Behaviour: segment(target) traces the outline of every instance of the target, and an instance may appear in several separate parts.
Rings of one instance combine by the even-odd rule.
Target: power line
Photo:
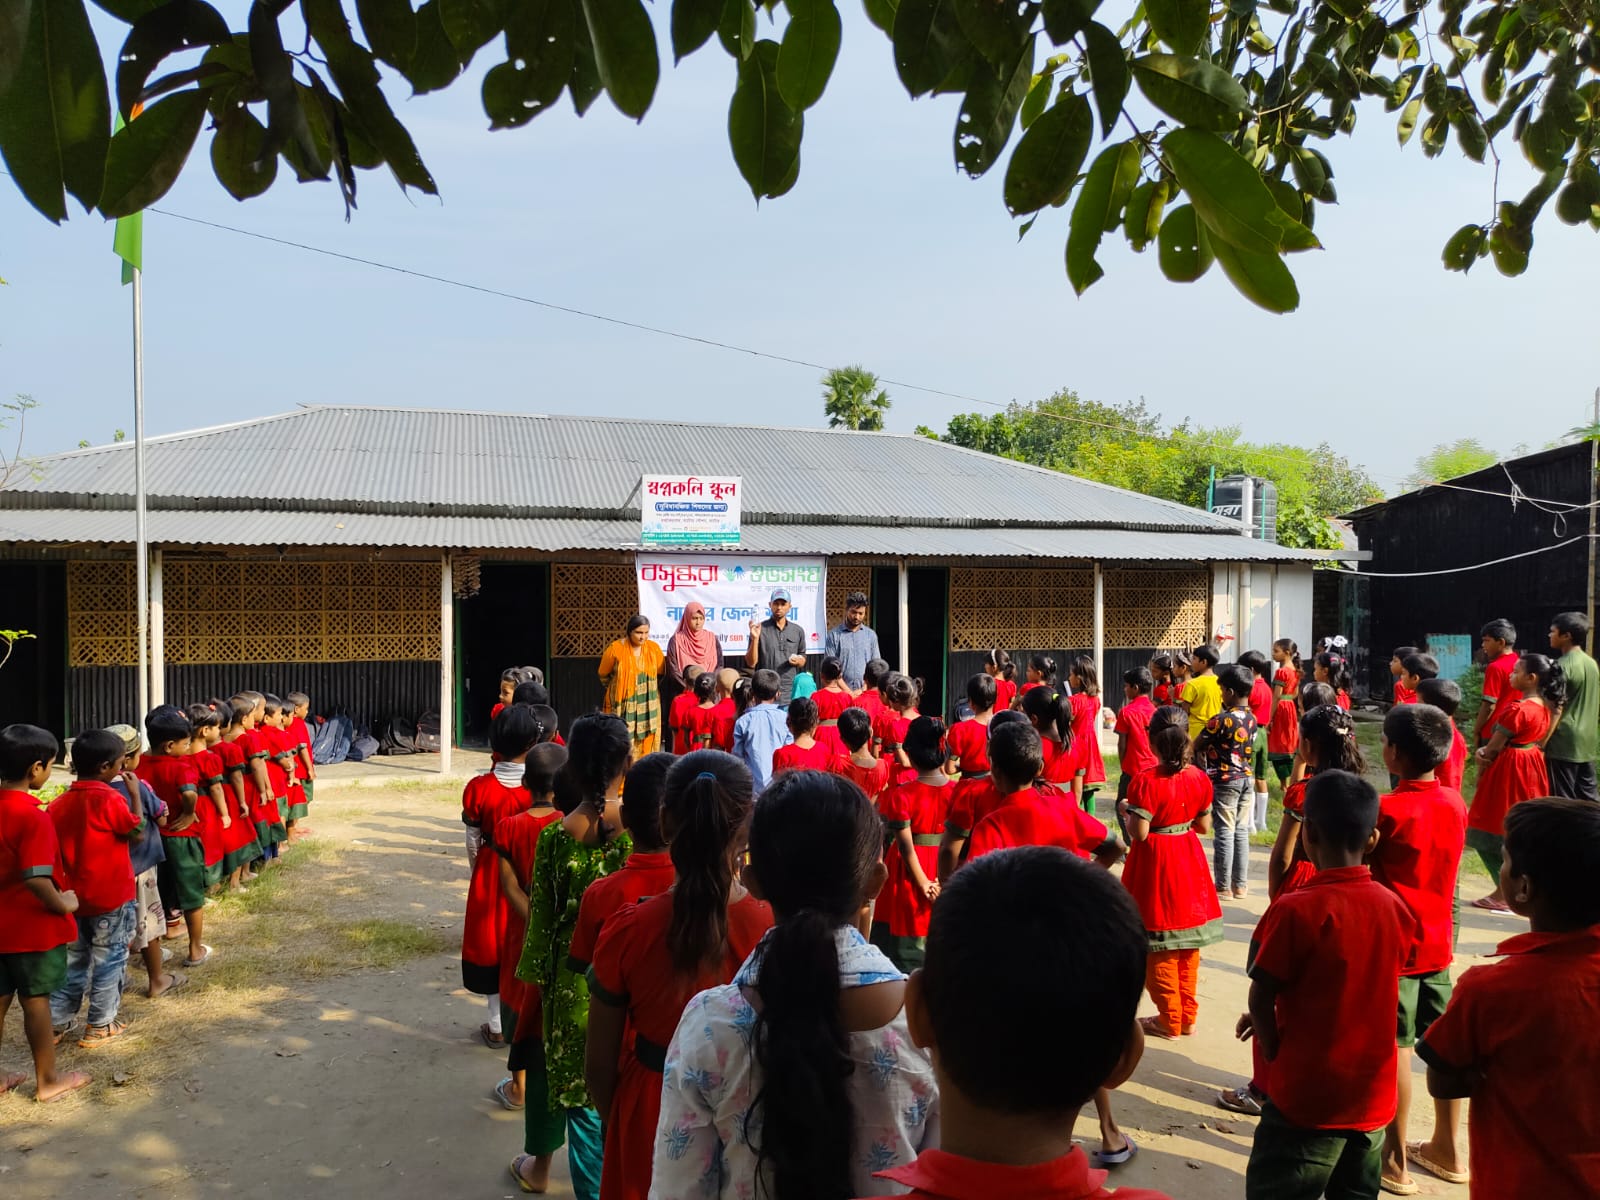
[[[1376,578],[1416,578],[1457,574],[1472,571],[1554,551],[1588,540],[1589,535],[1580,535],[1555,544],[1474,564],[1459,567],[1415,572],[1376,572],[1361,570],[1354,573],[1357,577]]]

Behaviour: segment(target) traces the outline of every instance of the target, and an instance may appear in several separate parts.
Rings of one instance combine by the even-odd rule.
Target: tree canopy
[[[1463,438],[1450,443],[1440,444],[1418,458],[1407,482],[1414,488],[1472,473],[1493,465],[1500,459],[1500,454],[1483,446],[1477,439]]]
[[[1120,230],[1136,251],[1153,247],[1163,276],[1184,283],[1218,265],[1241,294],[1273,312],[1295,309],[1299,294],[1285,256],[1320,246],[1313,229],[1317,206],[1335,201],[1331,141],[1355,130],[1358,99],[1381,98],[1402,145],[1417,137],[1426,156],[1439,156],[1451,138],[1471,160],[1493,159],[1491,218],[1467,222],[1444,245],[1444,266],[1462,272],[1487,255],[1508,276],[1525,271],[1536,222],[1552,199],[1559,221],[1600,229],[1600,6],[1586,0],[1145,0],[1120,24],[1093,0],[863,0],[868,18],[890,41],[892,67],[910,96],[961,95],[953,137],[955,166],[975,178],[1004,162],[1004,203],[1025,234],[1042,209],[1072,205],[1064,255],[1067,280],[1080,295],[1104,273],[1095,256],[1105,235]],[[129,26],[114,72],[115,107],[129,124],[113,133],[111,92],[84,0],[0,0],[0,150],[20,192],[52,222],[66,219],[68,196],[111,218],[155,203],[174,183],[209,120],[211,170],[230,195],[246,200],[272,187],[282,162],[298,180],[337,179],[347,215],[356,202],[358,172],[386,166],[400,185],[435,194],[435,181],[381,86],[380,62],[421,94],[449,87],[477,54],[504,56],[482,77],[482,104],[493,128],[524,126],[566,96],[581,116],[603,92],[621,113],[643,120],[661,82],[657,36],[644,0],[423,0],[254,0],[240,29],[204,0],[93,0]],[[714,42],[737,64],[726,129],[733,158],[756,199],[781,197],[799,181],[805,114],[826,92],[844,31],[835,0],[671,0],[669,36],[674,62]],[[1540,174],[1523,198],[1498,195],[1501,146],[1507,136]],[[282,25],[292,8],[305,35],[298,49]]]
[[[892,404],[888,393],[880,387],[877,376],[859,365],[829,370],[822,378],[824,409],[830,428],[844,428],[852,430],[878,431],[883,429],[885,414]]]
[[[1382,498],[1382,492],[1364,471],[1324,444],[1311,448],[1282,444],[1255,444],[1242,440],[1239,427],[1198,428],[1185,421],[1169,428],[1141,401],[1114,406],[1081,399],[1071,390],[1063,390],[1032,404],[1013,403],[1003,412],[957,414],[942,435],[922,426],[919,432],[956,444],[1062,471],[1191,506],[1204,507],[1211,477],[1242,473],[1269,479],[1278,487],[1278,538],[1286,546],[1336,549],[1340,543],[1326,519]]]

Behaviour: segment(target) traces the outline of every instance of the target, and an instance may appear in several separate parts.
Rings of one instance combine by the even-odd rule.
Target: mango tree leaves
[[[593,47],[600,79],[613,103],[620,111],[636,120],[642,120],[652,101],[659,78],[659,56],[649,15],[640,0],[582,0],[582,7]]]
[[[440,0],[428,0],[418,8],[415,17],[415,49],[409,62],[404,65],[396,64],[418,94],[439,90],[447,86],[460,75],[470,55],[461,56],[444,31],[440,10]]]
[[[966,41],[954,11],[954,0],[901,0],[895,15],[893,41],[896,67],[902,82],[911,95],[918,96],[931,92],[947,79],[966,57]]]
[[[191,89],[165,98],[146,108],[139,117],[126,125],[111,140],[105,161],[103,192],[98,199],[98,208],[106,217],[120,217],[139,212],[165,195],[175,181],[189,154],[207,111],[205,92]]]
[[[118,105],[124,121],[129,120],[135,104],[139,102],[149,77],[162,59],[174,53],[201,45],[214,46],[231,43],[232,35],[226,22],[218,11],[203,0],[171,0],[166,5],[141,19],[133,26],[123,45],[116,74],[116,89]]]
[[[1066,273],[1075,291],[1079,296],[1105,273],[1094,258],[1104,232],[1114,227],[1127,204],[1138,178],[1142,154],[1137,142],[1129,141],[1104,149],[1089,170],[1072,213],[1065,253]]]
[[[1177,55],[1189,56],[1198,55],[1207,42],[1210,7],[1209,0],[1145,0],[1145,12],[1157,37]]]
[[[955,156],[958,168],[975,178],[985,173],[995,162],[1008,141],[1020,107],[1032,81],[1035,39],[1029,36],[1018,56],[1009,66],[1003,76],[990,69],[986,63],[977,64],[959,114],[955,134]]]
[[[1447,242],[1443,250],[1442,259],[1446,269],[1466,273],[1475,262],[1487,252],[1488,230],[1479,224],[1469,224],[1458,230]]]
[[[1134,77],[1147,99],[1159,109],[1188,126],[1221,131],[1234,127],[1250,107],[1249,95],[1230,73],[1206,60],[1165,54],[1153,54],[1132,60]]]
[[[804,115],[786,105],[775,80],[780,46],[767,38],[756,42],[751,55],[740,64],[738,81],[729,110],[729,138],[735,162],[758,202],[763,197],[776,198],[789,190],[797,179]]]
[[[1248,299],[1269,312],[1278,313],[1290,312],[1298,307],[1299,297],[1297,286],[1284,260],[1276,253],[1259,253],[1241,249],[1220,238],[1211,239],[1210,245],[1217,261],[1237,290]]]
[[[1131,84],[1131,75],[1125,53],[1116,35],[1099,23],[1091,22],[1083,31],[1094,99],[1101,118],[1102,135],[1108,136],[1119,116]]]
[[[1314,248],[1320,245],[1307,227],[1291,219],[1277,204],[1258,172],[1234,149],[1215,135],[1194,129],[1176,129],[1164,136],[1162,143],[1163,155],[1202,221],[1218,240],[1260,255],[1275,255],[1282,249]]]
[[[841,18],[832,0],[790,0],[791,17],[783,35],[776,68],[778,86],[786,104],[792,109],[802,111],[814,105],[821,97],[831,76],[839,52],[842,32]]]
[[[595,57],[595,52],[586,23],[582,20],[576,20],[574,30],[574,48],[572,76],[568,85],[575,112],[580,117],[584,115],[603,90]]]
[[[485,75],[482,87],[483,104],[493,129],[523,126],[556,102],[571,79],[575,57],[577,13],[572,0],[527,0],[518,4],[506,26],[505,38],[508,60],[494,67]]]
[[[1407,102],[1402,110],[1396,128],[1399,143],[1402,147],[1408,143],[1414,131],[1419,118],[1422,104],[1422,97],[1414,97]]]
[[[469,58],[499,33],[506,23],[501,0],[438,0],[440,23],[449,41],[463,58]]]
[[[403,72],[408,69],[417,48],[418,21],[409,0],[355,0],[355,7],[367,44],[378,58]]]
[[[1069,41],[1089,24],[1099,6],[1100,0],[1043,0],[1042,11],[1046,33],[1054,44],[1061,45]]]
[[[997,69],[1001,69],[1014,60],[1032,24],[1037,8],[1030,0],[953,0],[954,11],[961,28],[975,49]]]
[[[1521,221],[1515,205],[1503,202],[1499,209],[1499,218],[1489,233],[1488,242],[1490,255],[1501,274],[1511,277],[1519,276],[1526,270],[1533,241],[1532,229]]]
[[[725,7],[724,0],[673,0],[670,29],[675,63],[679,61],[705,44],[716,30]]]
[[[19,189],[34,207],[57,224],[67,216],[64,191],[92,209],[100,199],[110,132],[110,100],[98,49],[82,0],[29,0],[30,15],[26,21],[16,11],[0,29],[26,26],[26,40],[10,64],[11,85],[0,98],[0,152]]]
[[[1177,207],[1167,214],[1160,227],[1158,238],[1158,262],[1166,278],[1174,282],[1191,282],[1200,278],[1209,269],[1214,257],[1209,241],[1192,205],[1185,204]]]
[[[1012,216],[1023,215],[1065,200],[1071,191],[1092,139],[1094,118],[1087,100],[1080,95],[1072,94],[1062,98],[1032,123],[1012,153],[1004,181],[1004,200]]]
[[[256,117],[246,109],[232,108],[219,119],[211,147],[211,161],[215,177],[236,200],[243,201],[263,193],[271,187],[276,178],[277,156],[266,154],[267,130]]]
[[[751,0],[726,0],[717,27],[718,37],[727,53],[742,62],[750,57],[755,44],[755,11]]]
[[[1164,178],[1139,184],[1133,190],[1127,203],[1124,221],[1124,231],[1131,248],[1140,253],[1158,237],[1166,204],[1171,196],[1171,182]]]

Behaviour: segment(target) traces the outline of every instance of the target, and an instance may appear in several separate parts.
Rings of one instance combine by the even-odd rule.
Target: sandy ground
[[[326,789],[313,812],[317,833],[340,846],[340,866],[361,884],[344,890],[353,916],[389,918],[440,931],[451,947],[388,970],[302,974],[264,992],[244,1013],[207,1023],[200,1004],[186,1043],[164,1057],[164,1065],[112,1087],[113,1049],[64,1054],[64,1067],[92,1070],[99,1078],[92,1092],[46,1108],[33,1104],[30,1090],[0,1098],[0,1195],[30,1200],[89,1193],[99,1197],[334,1197],[380,1194],[390,1199],[516,1195],[505,1165],[520,1148],[522,1116],[502,1111],[490,1096],[504,1060],[474,1040],[484,1005],[460,989],[456,954],[467,872],[454,793],[433,786]],[[1264,905],[1264,857],[1257,851],[1251,898],[1225,907],[1227,941],[1206,954],[1201,976],[1201,1028],[1192,1038],[1151,1044],[1134,1079],[1116,1095],[1116,1114],[1142,1150],[1111,1182],[1156,1188],[1186,1200],[1239,1198],[1254,1122],[1215,1107],[1214,1093],[1249,1072],[1249,1055],[1231,1034],[1245,998],[1244,959],[1249,933]],[[1468,910],[1457,969],[1471,965],[1519,923]],[[0,1063],[21,1065],[26,1052],[16,1017],[8,1022]],[[1419,1075],[1412,1136],[1427,1136],[1433,1112]],[[1417,1174],[1424,1195],[1465,1197],[1466,1191]],[[125,1015],[154,1021],[151,1002],[130,992]],[[208,940],[228,955],[228,923],[218,919]],[[1079,1137],[1095,1136],[1091,1108],[1078,1124]],[[552,1195],[570,1195],[560,1160]]]

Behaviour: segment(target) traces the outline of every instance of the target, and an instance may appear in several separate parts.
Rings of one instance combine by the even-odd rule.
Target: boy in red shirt
[[[989,727],[995,714],[997,691],[994,677],[981,672],[969,678],[966,687],[966,696],[973,715],[952,725],[947,733],[947,773],[966,779],[986,778],[990,770],[987,747]]]
[[[1471,1195],[1476,1198],[1523,1196],[1549,1200],[1589,1200],[1600,1193],[1600,1110],[1594,1082],[1600,1075],[1600,900],[1594,881],[1600,874],[1600,807],[1588,801],[1552,798],[1523,801],[1507,813],[1500,889],[1513,911],[1530,919],[1532,930],[1499,944],[1500,962],[1471,968],[1460,979],[1447,1010],[1416,1048],[1428,1067],[1428,1087],[1434,1097],[1470,1098]]]
[[[1238,1022],[1240,1039],[1257,1038],[1265,1063],[1267,1093],[1246,1173],[1246,1200],[1317,1200],[1325,1195],[1376,1198],[1380,1188],[1382,1132],[1394,1113],[1396,1101],[1392,1017],[1415,928],[1414,919],[1396,895],[1376,882],[1362,862],[1378,843],[1379,800],[1374,787],[1347,771],[1321,771],[1307,786],[1300,837],[1319,872],[1303,888],[1278,896],[1257,925],[1258,952],[1250,969],[1249,1013]]]
[[[966,847],[969,860],[1006,848],[1031,845],[1053,845],[1084,858],[1094,858],[1107,868],[1121,859],[1124,847],[1102,822],[1084,812],[1069,796],[1051,789],[1049,794],[1033,786],[1044,765],[1041,738],[1031,724],[1009,723],[994,732],[990,739],[991,781],[1002,798],[995,809],[976,823]]]
[[[59,746],[53,734],[36,726],[16,724],[0,729],[0,1036],[14,997],[20,996],[25,1031],[36,1072],[36,1100],[46,1103],[89,1084],[89,1076],[79,1072],[56,1075],[54,1040],[50,1019],[50,995],[66,981],[67,947],[76,940],[77,930],[72,914],[79,908],[76,893],[63,887],[67,881],[53,824],[32,794],[48,782]],[[0,1095],[25,1083],[26,1074],[0,1071]]]
[[[128,844],[142,830],[144,819],[111,784],[124,770],[126,752],[121,737],[103,729],[81,734],[73,743],[72,757],[76,783],[51,803],[47,813],[57,833],[63,864],[79,898],[76,941],[68,950],[65,982],[51,997],[51,1019],[57,1036],[64,1036],[76,1021],[86,992],[89,997],[87,1027],[78,1045],[84,1048],[98,1047],[122,1035],[125,1027],[117,1020],[129,947],[138,933],[135,879]]]
[[[206,899],[206,863],[196,811],[199,794],[198,772],[185,750],[192,737],[193,727],[183,712],[170,704],[154,708],[146,719],[146,735],[151,752],[142,757],[136,772],[168,807],[167,825],[163,831],[165,890],[182,913],[188,936],[187,967],[196,967],[209,960],[212,950],[203,943],[203,911]]]
[[[1435,769],[1436,778],[1443,786],[1459,793],[1461,789],[1468,752],[1467,743],[1454,719],[1462,699],[1461,689],[1454,680],[1434,678],[1420,682],[1418,692],[1419,702],[1437,708],[1451,718],[1452,745],[1446,760]]]
[[[1437,1101],[1434,1136],[1426,1143],[1408,1145],[1406,1135],[1412,1095],[1411,1059],[1414,1043],[1443,1012],[1451,993],[1450,967],[1453,955],[1457,876],[1466,838],[1467,809],[1459,794],[1436,781],[1435,769],[1449,757],[1453,724],[1441,710],[1418,703],[1391,708],[1383,725],[1383,755],[1386,768],[1400,781],[1380,800],[1379,843],[1369,859],[1374,878],[1399,896],[1417,923],[1405,975],[1400,981],[1397,1028],[1398,1054],[1397,1110],[1384,1138],[1383,1180],[1404,1195],[1412,1184],[1406,1169],[1408,1153],[1443,1178],[1466,1172],[1457,1134],[1461,1106],[1455,1101]]]
[[[924,965],[906,985],[905,1008],[911,1039],[931,1052],[941,1096],[941,1148],[926,1150],[912,1163],[880,1173],[920,1200],[1168,1200],[1161,1192],[1132,1188],[1104,1189],[1105,1171],[1094,1169],[1071,1137],[1078,1110],[1095,1092],[1116,1087],[1130,1076],[1144,1049],[1135,1018],[1143,988],[1146,940],[1136,906],[1112,876],[1056,848],[1029,847],[990,855],[959,870],[933,909]],[[1026,984],[1008,998],[1006,1019],[995,1020],[991,967],[998,962],[1013,964],[1026,975]]]
[[[1510,676],[1520,658],[1515,651],[1516,630],[1508,620],[1496,619],[1486,624],[1480,632],[1480,647],[1486,662],[1480,707],[1474,725],[1474,742],[1480,746],[1487,743],[1504,708],[1521,696],[1510,684]]]

